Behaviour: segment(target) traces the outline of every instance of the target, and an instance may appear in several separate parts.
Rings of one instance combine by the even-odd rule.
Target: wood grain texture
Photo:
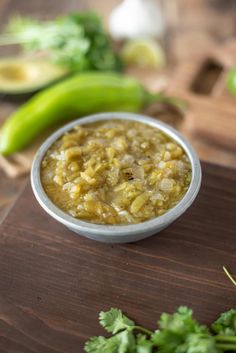
[[[85,340],[92,335],[103,334],[103,330],[99,326],[97,318],[99,311],[108,309],[112,306],[121,308],[130,316],[142,324],[154,329],[156,320],[162,311],[173,311],[178,305],[183,304],[193,307],[197,318],[206,323],[212,322],[220,312],[236,306],[236,291],[223,273],[222,265],[228,266],[231,270],[236,272],[236,220],[235,216],[236,200],[236,171],[203,163],[203,183],[199,196],[193,206],[174,224],[159,234],[143,241],[124,245],[106,245],[89,240],[72,233],[45,214],[34,199],[29,184],[6,219],[0,229],[0,352],[15,353],[82,353]]]
[[[0,170],[0,224],[5,217],[13,203],[16,200],[25,184],[26,180],[26,178],[11,179],[7,178],[4,172]]]

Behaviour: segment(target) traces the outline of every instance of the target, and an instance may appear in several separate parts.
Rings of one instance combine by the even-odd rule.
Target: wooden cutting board
[[[107,245],[86,239],[71,232],[45,214],[35,200],[29,184],[24,191],[0,228],[0,352],[15,353],[82,353],[85,340],[90,336],[105,333],[99,326],[97,318],[99,311],[118,306],[139,323],[154,329],[156,321],[162,311],[170,312],[183,303],[193,308],[198,319],[205,323],[210,323],[221,312],[236,306],[236,290],[223,273],[222,266],[226,266],[236,274],[236,171],[208,164],[203,164],[203,184],[198,198],[191,208],[177,221],[162,233],[140,242],[123,245]]]

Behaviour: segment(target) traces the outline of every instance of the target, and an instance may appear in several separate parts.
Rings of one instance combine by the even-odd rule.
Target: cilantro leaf
[[[97,337],[93,337],[87,342],[86,343],[84,348],[86,353],[136,353],[136,345],[135,338],[132,332],[124,331],[123,331],[118,334],[110,338],[101,337],[101,336]]]
[[[93,337],[88,341],[86,343],[84,348],[85,352],[90,353],[120,353],[119,350],[120,342],[119,337],[115,336],[110,338],[107,338],[99,336],[100,337]]]
[[[104,347],[107,343],[107,339],[105,337],[99,336],[97,337],[92,337],[85,343],[85,347],[84,348],[85,352],[92,353],[97,353],[103,351]]]
[[[120,331],[128,328],[134,326],[134,322],[124,315],[121,310],[115,308],[111,308],[109,311],[105,312],[102,311],[99,315],[99,319],[101,326],[102,326],[109,332],[115,334]]]
[[[226,336],[232,335],[236,335],[236,309],[232,309],[222,314],[221,314],[219,318],[213,323],[211,327],[213,331],[214,332],[220,335],[228,335]]]
[[[136,353],[136,341],[134,336],[132,332],[128,331],[123,331],[121,332],[114,337],[118,337],[120,339],[120,343],[118,353]]]
[[[181,334],[177,334],[173,332],[166,330],[161,331],[157,330],[152,336],[151,339],[153,344],[159,348],[158,352],[165,353],[171,353],[175,352],[175,351],[179,345],[183,343],[183,337]]]
[[[193,319],[192,314],[193,313],[191,309],[182,306],[178,308],[176,312],[172,314],[163,313],[159,321],[159,325],[160,329],[155,332],[152,336],[152,340],[155,345],[159,347],[158,352],[165,353],[191,353],[191,350],[188,350],[189,342],[191,342],[190,337],[194,337],[196,341],[196,337],[208,337],[209,334],[207,328],[204,326],[199,325],[197,321]],[[203,352],[199,351],[199,353],[205,353],[203,349]],[[197,336],[193,336],[194,333]]]
[[[175,353],[221,353],[222,351],[216,347],[216,343],[214,339],[214,337],[209,334],[189,334],[186,338],[185,342],[181,345],[177,347]]]
[[[183,306],[180,306],[174,314],[171,314],[163,313],[159,321],[159,325],[160,329],[164,330],[169,330],[174,333],[183,335],[185,333],[204,333],[208,332],[207,328],[204,326],[200,325],[197,321],[193,319],[192,314],[193,316],[193,311],[187,307]]]
[[[140,334],[137,337],[137,353],[152,353],[153,343],[148,339],[147,339],[146,335]]]

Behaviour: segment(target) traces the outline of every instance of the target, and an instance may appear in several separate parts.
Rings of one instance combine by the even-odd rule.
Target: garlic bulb
[[[112,36],[116,39],[130,39],[149,36],[159,37],[163,34],[164,28],[164,22],[160,6],[156,3],[151,0],[124,0],[121,4],[114,8],[110,16],[109,23],[109,28]]]

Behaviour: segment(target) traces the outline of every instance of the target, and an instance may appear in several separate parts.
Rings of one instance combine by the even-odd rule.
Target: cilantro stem
[[[236,351],[236,344],[229,344],[225,343],[227,344],[222,343],[218,343],[216,344],[217,348],[223,349],[223,350],[227,351],[231,350]]]
[[[224,265],[223,268],[223,269],[225,273],[234,285],[236,286],[236,281]]]
[[[135,326],[137,325],[133,326],[132,327],[133,330],[138,330],[144,333],[145,333],[150,336],[154,333],[153,332],[141,326]]]
[[[235,342],[236,344],[236,336],[231,336],[221,335],[217,335],[216,337],[215,335],[215,340],[218,341],[231,342]]]

